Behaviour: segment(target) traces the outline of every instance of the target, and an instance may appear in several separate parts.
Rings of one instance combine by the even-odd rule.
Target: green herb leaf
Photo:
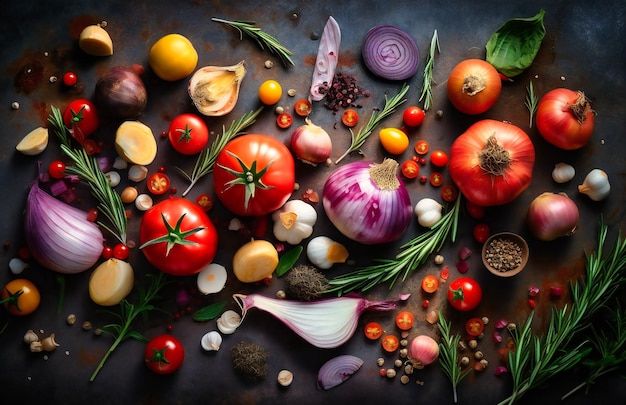
[[[509,77],[517,76],[530,66],[534,60],[540,48],[541,44],[546,32],[543,21],[545,10],[541,9],[539,13],[533,17],[525,18],[517,18],[509,20],[496,31],[487,42],[486,47],[486,61],[493,65],[499,72]]]
[[[222,311],[226,307],[226,303],[227,302],[223,301],[206,306],[198,310],[193,313],[192,317],[194,321],[202,322],[211,320],[216,318]]]
[[[432,37],[429,50],[429,54],[427,56],[427,61],[424,69],[423,82],[423,88],[419,99],[420,103],[422,100],[423,102],[424,111],[428,111],[432,103],[433,96],[432,95],[433,72],[434,64],[435,52],[440,52],[437,30],[435,30]]]
[[[538,102],[539,100],[534,91],[533,81],[530,81],[527,90],[527,96],[525,102],[525,104],[529,112],[529,127],[532,128],[532,124],[534,119],[534,117],[538,108]]]
[[[459,344],[461,340],[461,335],[451,335],[451,322],[447,322],[439,310],[438,317],[438,327],[441,334],[441,340],[439,344],[440,352],[439,363],[444,373],[449,379],[452,385],[453,391],[453,402],[458,403],[457,387],[460,381],[471,372],[469,368],[463,371],[458,361],[457,356]]]
[[[296,246],[295,248],[291,249],[284,254],[279,258],[279,262],[275,271],[275,272],[279,278],[286,273],[290,269],[291,269],[298,260],[303,250],[303,246]]]

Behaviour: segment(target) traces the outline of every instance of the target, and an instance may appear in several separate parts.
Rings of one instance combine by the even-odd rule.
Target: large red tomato
[[[219,200],[233,213],[243,216],[260,216],[268,214],[278,209],[286,202],[293,192],[295,183],[295,163],[290,151],[285,145],[276,139],[267,135],[259,134],[250,134],[240,136],[229,142],[216,158],[213,175],[215,191]]]
[[[184,360],[184,348],[181,342],[173,336],[167,334],[163,334],[155,337],[148,342],[145,349],[144,360],[149,369],[158,374],[169,374],[180,368]]]
[[[196,274],[213,261],[217,250],[218,234],[210,219],[200,206],[188,200],[181,198],[170,198],[153,206],[143,215],[140,227],[140,247],[148,261],[159,270],[172,275],[183,276]]]
[[[450,285],[448,290],[447,299],[452,306],[454,308],[461,311],[470,311],[478,306],[482,299],[482,289],[476,280],[468,277],[463,277],[453,281]]]
[[[490,206],[506,204],[510,202],[529,186],[532,176],[532,171],[535,159],[535,151],[532,141],[524,131],[514,125],[494,120],[480,120],[471,126],[455,140],[451,147],[449,168],[451,177],[465,197],[471,202],[480,206]]]

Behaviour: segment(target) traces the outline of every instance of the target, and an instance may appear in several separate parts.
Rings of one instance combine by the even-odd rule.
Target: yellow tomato
[[[196,68],[198,59],[198,55],[192,43],[185,36],[178,34],[168,34],[159,39],[151,48],[149,56],[149,64],[154,71],[161,79],[169,81],[176,81],[184,78],[190,75]]]
[[[379,134],[379,138],[382,145],[385,150],[391,154],[396,155],[400,155],[408,148],[409,144],[409,140],[407,135],[402,131],[398,129],[394,128],[385,128],[380,130]]]
[[[272,105],[277,103],[280,99],[282,95],[282,87],[277,81],[273,80],[267,80],[263,82],[259,88],[259,98],[263,104],[268,105]]]

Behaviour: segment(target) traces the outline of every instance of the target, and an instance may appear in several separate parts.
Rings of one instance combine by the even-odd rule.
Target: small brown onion
[[[95,90],[95,103],[104,114],[119,118],[133,118],[139,116],[143,111],[147,103],[147,92],[143,82],[137,73],[138,69],[128,68],[122,66],[118,66],[111,69],[102,77],[98,80]]]
[[[543,241],[551,241],[560,237],[572,235],[576,230],[579,219],[579,212],[576,205],[565,193],[558,193],[544,192],[533,200],[530,205],[527,219],[529,227],[534,236]]]
[[[439,357],[439,347],[437,342],[429,336],[423,335],[419,335],[412,340],[409,347],[409,358],[418,362],[425,366],[434,362]]]
[[[306,124],[299,127],[292,133],[291,140],[291,149],[297,158],[306,163],[314,165],[325,162],[330,156],[332,152],[332,142],[328,133],[322,128],[312,123],[307,116]]]

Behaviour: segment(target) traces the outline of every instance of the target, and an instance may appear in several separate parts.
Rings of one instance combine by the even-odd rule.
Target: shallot
[[[332,142],[328,133],[321,127],[312,123],[308,117],[305,120],[306,124],[299,127],[291,134],[290,145],[291,149],[297,158],[305,163],[315,166],[320,163],[326,162],[330,158],[332,151]]]
[[[534,236],[543,241],[551,241],[560,237],[571,235],[576,231],[579,219],[579,212],[575,203],[565,193],[557,193],[545,192],[534,199],[530,204],[528,216],[528,224],[530,229]]]
[[[104,113],[117,118],[135,118],[141,114],[147,105],[147,92],[144,84],[139,75],[144,69],[138,65],[134,65],[130,68],[120,66],[112,68],[97,82],[94,95],[95,103],[100,109]]]
[[[439,357],[439,345],[434,339],[426,335],[419,335],[411,341],[409,348],[409,359],[416,361],[425,366],[434,362]]]

